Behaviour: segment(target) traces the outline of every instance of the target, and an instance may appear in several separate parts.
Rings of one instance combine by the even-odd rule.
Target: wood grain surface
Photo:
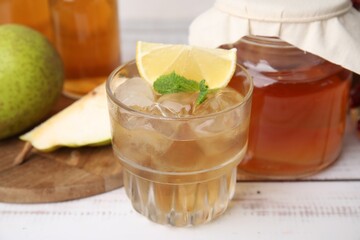
[[[110,145],[100,147],[62,148],[50,153],[44,153],[33,150],[28,154],[23,164],[17,165],[16,160],[26,147],[26,143],[15,137],[14,138],[0,141],[0,202],[28,203],[53,202],[76,199],[90,196],[106,192],[122,186],[122,174],[120,162],[115,159]],[[62,97],[52,112],[52,115],[72,103],[72,100]]]

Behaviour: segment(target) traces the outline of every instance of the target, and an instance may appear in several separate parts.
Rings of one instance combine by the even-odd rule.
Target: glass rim
[[[132,64],[136,64],[136,60],[131,60],[119,66],[111,72],[109,76],[106,81],[106,92],[108,97],[117,105],[129,112],[134,114],[148,118],[177,121],[184,121],[189,120],[202,119],[217,116],[225,113],[230,112],[241,106],[246,104],[251,98],[254,86],[252,78],[248,71],[240,64],[236,63],[236,66],[240,68],[245,74],[246,78],[249,82],[249,89],[241,102],[221,111],[204,115],[199,116],[173,117],[168,117],[160,115],[156,115],[143,112],[139,111],[128,106],[119,101],[114,95],[111,90],[110,83],[114,78],[119,71]],[[236,69],[234,73],[236,73]]]

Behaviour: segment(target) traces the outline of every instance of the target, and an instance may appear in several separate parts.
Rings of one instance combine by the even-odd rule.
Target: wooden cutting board
[[[100,147],[66,148],[62,148],[50,153],[43,153],[32,150],[27,157],[25,162],[19,165],[15,163],[17,158],[26,146],[24,142],[14,138],[0,141],[0,202],[27,203],[54,202],[82,198],[102,193],[118,188],[122,186],[122,174],[120,162],[115,159],[110,145]],[[63,96],[53,110],[52,114],[62,109],[73,102],[71,100]]]

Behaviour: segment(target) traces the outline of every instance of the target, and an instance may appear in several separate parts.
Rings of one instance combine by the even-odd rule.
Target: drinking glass
[[[210,221],[223,213],[226,209],[230,200],[233,196],[235,190],[237,166],[246,153],[252,91],[253,87],[251,79],[244,69],[238,64],[233,78],[239,83],[237,89],[243,97],[242,101],[231,107],[220,112],[210,112],[202,116],[193,115],[185,117],[166,117],[138,111],[125,105],[116,98],[115,90],[122,87],[124,82],[139,75],[134,61],[117,68],[109,77],[106,86],[112,131],[112,144],[115,155],[122,163],[125,190],[135,210],[157,223],[179,226],[188,226],[200,224]],[[139,92],[139,97],[144,93]]]

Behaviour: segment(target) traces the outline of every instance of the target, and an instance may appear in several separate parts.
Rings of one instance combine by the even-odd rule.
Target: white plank
[[[0,240],[14,239],[78,239],[141,239],[148,238],[160,240],[165,239],[241,239],[321,239],[337,239],[356,240],[360,239],[360,182],[295,182],[293,183],[238,183],[235,198],[227,212],[221,217],[208,224],[193,228],[176,228],[154,224],[134,211],[126,197],[123,189],[118,190],[98,196],[75,201],[51,204],[22,205],[10,204],[0,204]]]

